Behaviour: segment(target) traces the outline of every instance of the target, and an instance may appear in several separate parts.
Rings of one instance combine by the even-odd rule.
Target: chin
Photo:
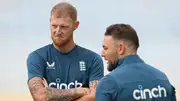
[[[55,41],[54,39],[53,43],[57,46],[60,47],[64,45],[66,43],[61,41]]]
[[[113,64],[109,64],[107,68],[108,71],[110,72],[117,68],[117,62]]]

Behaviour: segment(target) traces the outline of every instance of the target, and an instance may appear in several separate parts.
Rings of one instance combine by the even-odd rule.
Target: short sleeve
[[[37,52],[33,52],[29,54],[27,60],[27,64],[28,78],[28,82],[31,78],[35,77],[38,77],[43,78],[44,74],[45,61],[43,59]]]
[[[89,71],[87,72],[91,72],[89,74],[89,81],[98,80],[100,80],[103,76],[104,78],[104,67],[102,59],[98,54],[94,59],[91,66]]]
[[[118,89],[118,87],[116,82],[112,76],[108,75],[106,76],[100,80],[100,81],[96,89],[95,100],[96,101],[114,101],[117,95],[119,87]]]

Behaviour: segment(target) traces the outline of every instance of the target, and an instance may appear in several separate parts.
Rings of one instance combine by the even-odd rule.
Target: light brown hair
[[[77,11],[75,7],[70,4],[66,2],[62,2],[57,4],[52,8],[51,13],[51,17],[52,15],[58,18],[63,17],[67,17],[67,16],[71,18],[72,20],[76,21],[77,19]]]

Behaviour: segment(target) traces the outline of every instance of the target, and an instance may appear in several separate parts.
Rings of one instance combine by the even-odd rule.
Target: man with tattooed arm
[[[27,59],[28,81],[28,86],[34,101],[94,101],[95,96],[96,86],[98,82],[104,75],[104,70],[103,63],[100,55],[92,51],[75,44],[73,37],[73,32],[78,28],[79,22],[77,19],[77,12],[75,7],[68,3],[63,2],[57,4],[52,8],[51,13],[50,20],[51,36],[53,43],[42,47],[34,51],[29,54]]]

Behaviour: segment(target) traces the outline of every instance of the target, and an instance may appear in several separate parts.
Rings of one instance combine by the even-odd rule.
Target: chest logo
[[[55,69],[55,62],[51,63],[51,64],[48,62],[46,62],[47,66],[47,69]]]
[[[83,61],[79,61],[79,65],[80,71],[86,71],[86,63]]]

